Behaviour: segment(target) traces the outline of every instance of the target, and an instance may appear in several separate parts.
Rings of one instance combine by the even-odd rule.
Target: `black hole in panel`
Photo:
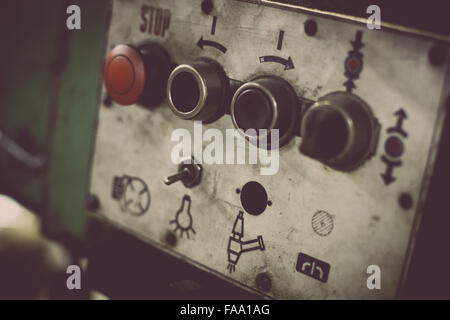
[[[243,186],[241,192],[241,201],[242,205],[246,212],[252,215],[259,215],[264,212],[267,206],[268,202],[268,198],[267,193],[264,187],[259,183],[254,181],[250,181]]]

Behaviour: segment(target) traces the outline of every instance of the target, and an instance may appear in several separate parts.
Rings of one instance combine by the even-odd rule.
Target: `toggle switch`
[[[202,166],[199,164],[194,162],[194,158],[190,158],[183,161],[179,164],[178,168],[178,172],[173,175],[164,178],[164,182],[166,185],[170,185],[176,182],[181,181],[185,187],[191,188],[197,185],[201,182],[202,172]]]
[[[368,105],[361,99],[355,95],[344,92],[333,92],[321,98],[306,111],[303,117],[301,127],[301,133],[302,139],[300,147],[300,152],[325,164],[338,170],[347,171],[356,168],[373,155],[375,151],[379,133],[379,125],[372,113]]]
[[[182,119],[189,120],[200,120],[206,122],[212,122],[216,120],[224,114],[228,95],[229,95],[229,81],[221,67],[213,61],[208,59],[200,59],[188,64],[182,64],[177,66],[170,74],[167,85],[167,95],[169,106],[175,115]]]
[[[260,146],[262,139],[270,138],[270,130],[275,129],[279,129],[279,137],[278,144],[281,146],[287,143],[293,135],[295,126],[299,112],[298,99],[293,89],[288,82],[279,77],[273,76],[261,76],[250,81],[239,87],[233,96],[231,104],[231,115],[234,126],[251,142]],[[271,147],[271,139],[267,139],[267,147]],[[267,135],[259,129],[266,129]],[[251,130],[246,132],[250,128],[256,131]]]
[[[114,47],[108,55],[104,64],[104,69],[103,73],[105,86],[111,99],[122,105],[130,105],[136,103],[140,103],[146,106],[152,107],[162,102],[165,97],[165,89],[171,65],[169,56],[163,47],[157,44],[150,42],[146,42],[137,47],[121,44]]]

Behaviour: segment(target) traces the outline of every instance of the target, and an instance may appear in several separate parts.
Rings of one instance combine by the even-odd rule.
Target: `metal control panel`
[[[91,179],[90,192],[98,197],[101,206],[95,213],[152,245],[217,276],[269,298],[296,299],[392,298],[396,296],[406,274],[432,170],[444,114],[443,98],[449,91],[446,43],[429,37],[391,28],[369,30],[361,21],[315,13],[301,8],[264,1],[214,0],[212,8],[205,8],[202,0],[116,0],[113,4],[108,40],[102,96],[110,95],[100,105]],[[248,128],[258,125],[280,129],[279,166],[276,174],[261,175],[262,164],[196,164],[173,163],[171,155],[178,142],[173,140],[173,131],[187,129],[191,139],[201,141],[204,151],[213,140],[203,137],[207,129],[218,129],[223,133],[238,126]],[[368,266],[378,266],[381,272],[381,290],[368,290]],[[140,56],[121,45],[139,48]],[[444,54],[444,60],[433,58],[436,51]],[[196,126],[194,120],[203,120],[202,127]]]

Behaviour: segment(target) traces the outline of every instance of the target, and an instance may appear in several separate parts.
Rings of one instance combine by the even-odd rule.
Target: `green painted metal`
[[[50,190],[48,202],[50,211],[57,220],[57,227],[78,237],[83,235],[86,218],[85,206],[89,181],[91,153],[93,145],[99,96],[102,78],[102,70],[105,53],[106,38],[110,11],[109,0],[93,1],[86,0],[78,2],[82,13],[82,31],[66,31],[67,41],[62,49],[67,58],[67,64],[64,71],[59,92],[58,109],[55,122],[52,143],[53,147],[50,161],[49,184]]]
[[[54,27],[61,19],[55,14],[51,14],[50,7],[51,3],[44,2],[39,5],[35,2],[17,2],[7,1],[2,8],[1,30],[5,30],[6,39],[4,39],[0,56],[2,68],[0,84],[1,91],[0,98],[0,129],[30,152],[38,152],[46,155],[50,151],[48,127],[50,127],[55,84],[59,81],[58,76],[51,72],[52,63],[58,56],[58,43],[60,31]],[[45,188],[45,173],[33,174],[0,149],[0,191],[11,195],[30,206],[42,208]],[[41,23],[41,19],[45,19],[45,23]]]
[[[32,153],[44,154],[46,161],[45,168],[39,172],[29,170],[5,152],[0,149],[0,192],[9,194],[42,215],[45,228],[51,234],[63,233],[79,238],[84,235],[86,220],[85,206],[89,180],[91,155],[93,145],[104,55],[111,8],[111,0],[52,1],[8,1],[2,3],[2,17],[0,24],[1,30],[8,30],[0,55],[3,69],[0,76],[0,129],[20,145]],[[76,3],[81,9],[81,30],[66,30],[66,7]]]

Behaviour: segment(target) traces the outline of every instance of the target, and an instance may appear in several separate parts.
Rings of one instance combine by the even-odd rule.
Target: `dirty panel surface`
[[[370,31],[362,25],[314,17],[320,31],[312,38],[303,32],[305,22],[311,18],[308,14],[237,1],[215,1],[214,11],[209,15],[202,13],[199,0],[114,1],[108,48],[121,43],[138,44],[148,39],[162,44],[176,63],[185,63],[199,57],[207,57],[220,62],[229,78],[245,82],[256,75],[271,74],[283,77],[293,86],[298,96],[313,101],[333,91],[345,91],[344,62],[358,37],[364,46],[357,49],[363,54],[363,68],[352,91],[369,105],[381,127],[375,154],[359,168],[350,172],[337,171],[299,153],[300,136],[296,136],[280,150],[279,172],[274,175],[260,175],[260,168],[265,165],[203,165],[203,178],[199,186],[189,189],[178,183],[167,187],[163,182],[164,177],[177,171],[177,165],[171,161],[171,152],[177,142],[171,141],[172,132],[178,128],[186,128],[195,139],[194,122],[179,119],[171,111],[166,102],[150,110],[138,105],[124,107],[114,103],[110,106],[101,106],[90,190],[99,197],[101,205],[97,213],[155,246],[210,272],[268,297],[287,299],[391,298],[396,296],[406,264],[411,236],[424,194],[424,178],[428,177],[439,125],[441,92],[445,79],[445,66],[435,67],[428,61],[428,51],[434,44],[432,40],[386,30]],[[141,8],[145,5],[170,10],[170,25],[163,36],[141,31]],[[263,213],[257,216],[244,213],[240,192],[249,181],[257,181],[268,195],[254,201],[268,201]],[[399,138],[404,148],[401,156],[393,160],[402,163],[392,168],[381,158],[386,156],[385,143],[392,135]],[[378,265],[382,271],[382,290],[368,290],[366,268],[371,265]],[[226,115],[217,121],[203,126],[203,133],[209,128],[224,130],[234,128],[230,116]],[[294,67],[286,68],[278,63],[260,63],[260,57],[271,55],[291,59]],[[244,232],[239,241],[229,241],[236,221],[244,224]],[[227,48],[225,53],[212,46],[200,47],[196,44],[202,39],[215,41]],[[412,197],[412,206],[405,210],[399,206],[399,196],[404,192]],[[237,251],[248,248],[230,268],[229,247]],[[261,273],[271,278],[271,287],[261,286],[256,279]],[[400,124],[406,135],[387,130]],[[281,50],[277,49],[280,31],[285,31]],[[117,186],[125,186],[125,190],[117,196]],[[215,19],[214,35],[211,29]],[[203,141],[204,148],[210,143]]]

